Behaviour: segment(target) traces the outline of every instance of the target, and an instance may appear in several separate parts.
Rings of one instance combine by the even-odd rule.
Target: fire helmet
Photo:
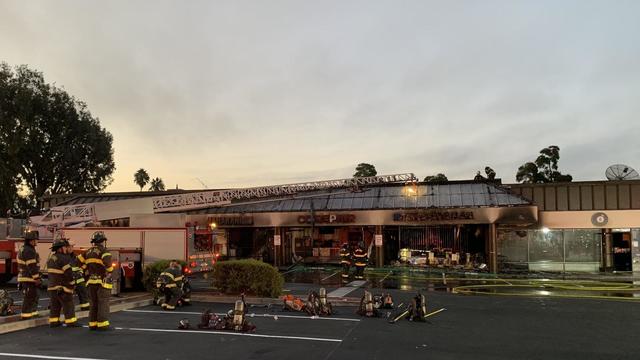
[[[105,232],[99,231],[95,231],[97,232],[94,232],[91,238],[91,243],[101,243],[107,240],[107,238],[104,233]]]

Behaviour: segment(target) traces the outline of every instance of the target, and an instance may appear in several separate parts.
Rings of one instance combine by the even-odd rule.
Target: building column
[[[279,266],[281,265],[282,261],[282,245],[281,228],[277,226],[276,226],[274,230],[274,266],[278,267]],[[280,236],[280,245],[276,245],[276,241],[275,240],[276,236]]]
[[[497,273],[498,269],[497,268],[497,227],[495,223],[490,224],[489,239],[489,257],[488,261],[489,269],[491,273]]]
[[[376,267],[382,267],[384,264],[384,255],[383,248],[384,244],[384,240],[383,238],[383,243],[380,245],[376,245],[375,247],[376,251],[376,261],[375,263]],[[382,226],[380,225],[376,225],[375,228],[375,233],[376,237],[377,235],[382,236]],[[375,235],[374,237],[374,243],[375,241]]]
[[[632,269],[633,279],[635,285],[640,285],[640,229],[632,229],[631,238],[632,265]]]
[[[603,254],[603,271],[611,271],[614,269],[613,256],[613,235],[610,229],[604,229],[603,244],[602,250]]]

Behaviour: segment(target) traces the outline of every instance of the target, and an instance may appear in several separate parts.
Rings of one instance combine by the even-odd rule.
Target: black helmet
[[[39,232],[37,231],[31,230],[33,231],[27,231],[25,234],[25,241],[38,240],[39,238]]]
[[[56,250],[63,247],[68,246],[70,245],[68,241],[68,240],[63,238],[63,239],[56,240],[52,245],[51,248],[51,250],[55,251]]]
[[[99,231],[95,231],[97,232],[94,232],[91,238],[91,243],[101,243],[107,240],[107,238],[104,233],[105,232]]]

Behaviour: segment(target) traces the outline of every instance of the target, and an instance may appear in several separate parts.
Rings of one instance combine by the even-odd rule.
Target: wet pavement
[[[188,319],[193,326],[199,322],[202,311],[208,308],[218,313],[225,313],[232,306],[227,304],[197,303],[174,312],[162,312],[158,307],[148,306],[112,314],[110,320],[116,330],[106,333],[91,332],[86,329],[73,329],[40,327],[2,335],[0,343],[0,359],[17,359],[21,356],[67,359],[133,359],[278,359],[386,359],[403,358],[440,359],[637,359],[640,345],[632,335],[639,330],[640,304],[621,304],[608,301],[504,297],[500,298],[460,296],[442,292],[432,292],[427,295],[427,310],[446,309],[423,323],[404,321],[389,325],[384,312],[382,318],[361,318],[355,314],[355,307],[337,307],[337,314],[331,317],[315,319],[301,313],[283,312],[281,306],[266,308],[250,306],[248,319],[258,327],[254,334],[245,334],[223,331],[177,330],[179,319]],[[413,292],[391,289],[396,304],[409,302]]]

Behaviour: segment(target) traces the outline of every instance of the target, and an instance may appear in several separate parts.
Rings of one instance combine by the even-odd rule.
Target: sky
[[[603,180],[606,167],[619,162],[640,169],[640,40],[640,1],[515,1],[393,1],[303,0],[237,1],[38,1],[0,0],[0,60],[12,65],[26,64],[44,73],[45,78],[88,104],[90,111],[113,136],[116,170],[107,191],[137,191],[132,175],[139,167],[164,180],[168,188],[193,189],[254,186],[351,177],[358,162],[375,164],[379,174],[414,172],[419,178],[444,172],[450,179],[470,179],[488,164],[506,184],[514,181],[518,166],[535,159],[540,149],[550,145],[560,146],[560,170],[579,180]]]

